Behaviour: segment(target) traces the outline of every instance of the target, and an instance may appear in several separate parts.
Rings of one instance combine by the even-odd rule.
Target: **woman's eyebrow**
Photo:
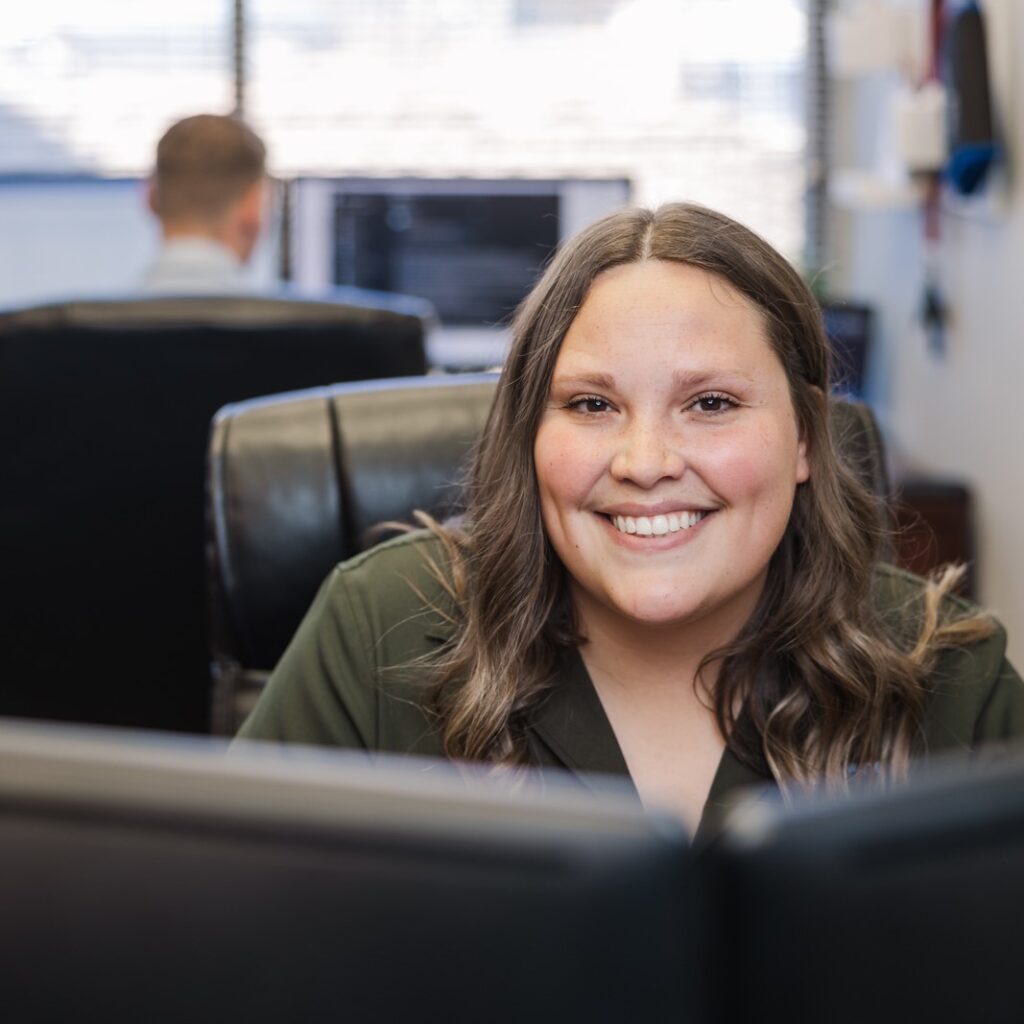
[[[588,373],[578,374],[567,374],[554,376],[552,380],[552,386],[565,387],[570,386],[600,390],[615,390],[615,381],[612,376],[601,373],[592,374]]]
[[[673,383],[679,390],[698,389],[712,384],[721,385],[741,383],[750,384],[754,382],[754,378],[746,374],[734,370],[724,369],[713,370],[675,371],[672,376]]]

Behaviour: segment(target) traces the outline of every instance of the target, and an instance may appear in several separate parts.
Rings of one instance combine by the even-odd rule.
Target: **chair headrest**
[[[217,415],[212,429],[209,462],[209,511],[214,609],[222,606],[227,649],[244,664],[265,665],[276,662],[329,568],[379,539],[372,529],[388,521],[408,522],[417,508],[443,519],[459,510],[460,470],[489,413],[496,377],[491,375],[413,378],[341,385],[230,405]]]
[[[336,288],[315,297],[297,297],[285,291],[267,294],[141,297],[137,295],[64,301],[0,312],[0,330],[25,329],[54,329],[60,327],[165,327],[196,325],[223,326],[323,325],[333,323],[359,324],[413,318],[429,325],[436,321],[436,313],[428,300],[356,288]]]

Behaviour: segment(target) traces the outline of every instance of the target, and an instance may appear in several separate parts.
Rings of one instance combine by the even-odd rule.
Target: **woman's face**
[[[544,526],[551,543],[567,569],[574,603],[584,632],[627,625],[668,626],[698,624],[716,644],[734,636],[752,614],[765,581],[768,564],[786,529],[797,484],[809,478],[808,455],[799,431],[784,369],[767,339],[765,324],[757,308],[723,279],[693,266],[651,260],[610,269],[596,279],[564,339],[554,369],[550,395],[535,438],[534,454]]]

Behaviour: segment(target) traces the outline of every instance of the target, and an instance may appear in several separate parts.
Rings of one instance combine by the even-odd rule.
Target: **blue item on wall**
[[[965,195],[973,194],[982,185],[997,154],[997,145],[994,136],[983,13],[973,0],[954,16],[949,33],[949,83],[951,91],[950,160],[947,171],[948,178],[954,190]]]

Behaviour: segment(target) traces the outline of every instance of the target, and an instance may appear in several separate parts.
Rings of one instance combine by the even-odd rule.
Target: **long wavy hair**
[[[556,679],[565,650],[580,643],[563,566],[545,535],[532,450],[560,346],[597,275],[619,265],[655,258],[699,267],[727,281],[761,310],[768,338],[785,371],[799,428],[808,443],[811,479],[797,487],[788,527],[771,561],[758,607],[735,641],[705,657],[699,676],[718,666],[711,698],[721,733],[741,761],[768,771],[782,783],[828,780],[843,786],[852,769],[867,763],[889,777],[904,775],[920,727],[925,697],[922,680],[941,648],[980,639],[992,628],[979,616],[953,621],[942,615],[943,595],[956,582],[953,573],[926,584],[921,602],[897,629],[879,619],[870,596],[882,531],[878,502],[836,454],[827,409],[831,362],[818,304],[793,267],[763,239],[724,215],[692,204],[669,204],[655,211],[632,209],[612,214],[586,229],[561,249],[515,315],[512,348],[497,387],[493,408],[474,453],[468,476],[466,520],[458,531],[437,527],[455,567],[446,577],[460,617],[454,640],[442,657],[430,698],[448,756],[514,764],[526,758],[525,725]]]

